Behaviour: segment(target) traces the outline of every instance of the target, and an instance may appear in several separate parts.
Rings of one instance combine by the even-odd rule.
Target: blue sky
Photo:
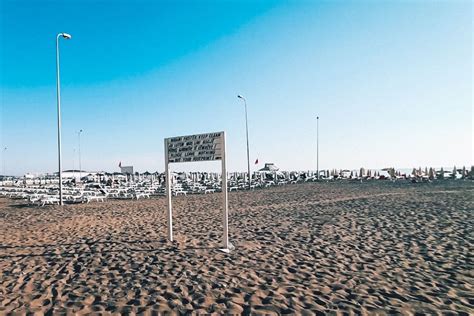
[[[164,170],[163,141],[165,137],[224,130],[227,134],[228,170],[246,170],[244,107],[236,94],[243,94],[248,100],[251,168],[261,167],[264,162],[273,162],[283,169],[302,170],[316,169],[316,115],[320,115],[320,168],[365,168],[471,165],[473,156],[472,108],[473,94],[473,10],[471,1],[336,1],[330,2],[308,1],[20,1],[0,0],[0,93],[1,100],[0,141],[7,149],[4,156],[6,173],[53,172],[57,169],[55,63],[55,37],[58,32],[69,32],[73,38],[69,41],[61,41],[61,69],[64,170],[77,166],[77,130],[83,129],[81,146],[83,169],[116,171],[119,160],[141,171]],[[218,163],[173,165],[174,170],[218,169]],[[260,166],[252,165],[258,157]]]

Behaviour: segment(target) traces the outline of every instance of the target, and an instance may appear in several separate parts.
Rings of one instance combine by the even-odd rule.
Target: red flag
[[[258,157],[255,162],[255,164],[258,164]]]
[[[121,161],[120,161],[118,166],[121,168]]]

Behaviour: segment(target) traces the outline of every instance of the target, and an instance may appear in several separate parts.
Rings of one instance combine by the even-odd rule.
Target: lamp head
[[[70,34],[66,33],[61,33],[61,36],[66,39],[71,39],[72,37]]]
[[[239,94],[237,97],[241,99],[245,99],[244,98],[243,96]]]

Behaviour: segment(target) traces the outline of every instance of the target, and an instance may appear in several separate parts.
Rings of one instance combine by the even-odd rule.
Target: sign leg
[[[223,151],[221,165],[222,163],[221,185],[223,196],[223,243],[221,251],[226,252],[224,253],[228,253],[235,247],[229,242],[228,231],[228,187],[227,183],[226,160],[226,154],[225,133],[223,136],[223,142],[222,147]]]
[[[168,152],[168,148],[166,138],[164,142],[165,148],[165,166],[166,188],[166,196],[167,214],[168,236],[168,240],[172,242],[173,241],[172,214],[171,193],[171,183],[169,165]]]

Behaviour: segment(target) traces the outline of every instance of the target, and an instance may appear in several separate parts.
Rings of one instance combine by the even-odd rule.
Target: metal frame
[[[218,249],[228,254],[235,247],[229,242],[228,229],[228,186],[227,181],[226,158],[226,137],[225,132],[220,132],[223,134],[222,139],[222,148],[221,169],[222,173],[221,180],[221,185],[223,196],[223,227],[222,248]],[[167,222],[167,235],[169,241],[173,242],[173,229],[171,189],[171,174],[169,166],[168,137],[164,141],[165,163],[166,188]]]

